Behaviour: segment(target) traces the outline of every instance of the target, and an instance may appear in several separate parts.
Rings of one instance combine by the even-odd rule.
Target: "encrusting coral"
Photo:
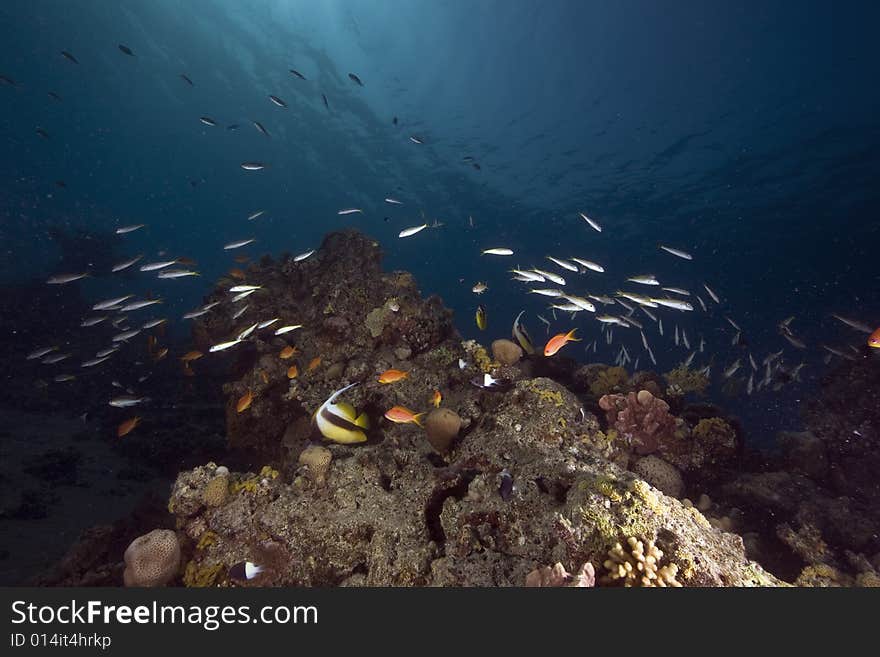
[[[608,559],[603,563],[608,573],[599,580],[604,584],[617,584],[622,582],[624,587],[680,587],[681,585],[676,579],[679,567],[675,564],[668,564],[660,567],[659,563],[663,556],[663,552],[650,540],[646,543],[634,537],[627,538],[628,552],[618,542],[608,553]]]
[[[685,394],[690,393],[703,394],[709,384],[709,377],[699,370],[690,369],[683,362],[681,365],[663,375],[669,385],[670,389],[674,390],[678,394]]]
[[[618,390],[627,384],[629,377],[625,368],[621,367],[609,367],[599,371],[597,376],[590,384],[590,391],[595,397],[599,397],[610,394]]]
[[[203,501],[209,507],[217,507],[221,506],[225,503],[229,493],[229,479],[228,475],[222,474],[218,474],[209,481],[203,492]]]
[[[124,584],[128,587],[157,587],[164,586],[175,577],[180,563],[180,546],[177,536],[174,531],[163,529],[157,529],[133,540],[126,550],[124,556],[126,567],[124,573]]]
[[[323,486],[326,481],[326,477],[329,471],[332,460],[332,453],[325,447],[318,445],[308,445],[301,453],[298,458],[298,463],[307,467],[312,478],[316,486]]]
[[[681,498],[685,487],[681,474],[676,467],[653,455],[648,455],[638,460],[631,469],[650,484],[667,495],[677,498]]]
[[[600,408],[605,411],[609,425],[618,431],[620,435],[629,440],[638,454],[646,455],[656,451],[660,446],[661,442],[672,437],[676,427],[676,418],[669,413],[669,405],[664,401],[647,390],[642,390],[637,393],[631,392],[625,395],[619,394],[605,395],[599,401]]]

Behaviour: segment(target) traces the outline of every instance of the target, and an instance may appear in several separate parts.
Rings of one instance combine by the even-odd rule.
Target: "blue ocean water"
[[[637,330],[618,329],[610,347],[591,316],[557,313],[548,335],[577,327],[582,341],[565,349],[578,360],[614,362],[622,342],[643,367],[664,372],[694,350],[672,343],[673,324],[686,330],[693,348],[703,336],[707,348],[694,362],[711,365],[717,383],[710,397],[741,417],[755,445],[770,443],[776,430],[800,427],[800,407],[828,366],[822,346],[863,345],[864,336],[829,316],[833,312],[876,326],[880,319],[876,263],[880,185],[880,49],[873,34],[880,12],[876,3],[510,1],[172,1],[79,2],[7,0],[0,5],[1,140],[6,150],[0,164],[0,284],[9,291],[61,273],[78,250],[89,270],[141,254],[148,260],[186,256],[198,262],[199,277],[161,281],[142,275],[96,276],[77,284],[88,301],[130,294],[164,297],[163,315],[175,318],[194,308],[231,265],[225,243],[255,237],[249,255],[299,253],[318,247],[327,231],[355,226],[381,241],[387,268],[413,271],[424,293],[437,293],[456,313],[456,324],[465,338],[505,337],[521,309],[533,335],[543,343],[548,300],[509,278],[512,266],[544,268],[564,274],[576,294],[614,294],[633,275],[653,273],[666,285],[701,293],[709,312],[668,313],[665,335],[638,313],[659,364],[650,366]],[[782,348],[789,367],[804,361],[803,382],[746,395],[743,382],[730,394],[721,393],[721,371],[750,352],[758,362]],[[53,303],[14,318],[27,296],[4,309],[7,350],[24,353],[44,345],[31,339],[37,321],[41,340],[56,320]],[[545,256],[586,258],[603,264],[606,273],[571,274],[554,267]],[[787,317],[806,350],[793,349],[780,335],[776,325]],[[400,240],[400,230],[423,223],[422,215],[443,225]],[[477,303],[486,306],[490,328],[481,333],[472,319]],[[748,350],[730,347],[734,333],[725,315],[742,327]],[[694,254],[687,262],[657,249],[661,242]],[[33,385],[9,365],[7,387]],[[182,340],[188,335],[188,324],[176,318],[169,331]],[[59,235],[88,234],[62,253]],[[489,247],[510,247],[511,258],[480,255]],[[145,229],[116,237],[116,227],[141,223]],[[601,223],[602,233],[590,229],[579,211]],[[241,170],[245,161],[264,162],[263,171]],[[478,298],[470,290],[478,280],[490,288]],[[708,299],[703,282],[719,294],[721,305]],[[60,308],[68,286],[53,291]],[[599,339],[597,355],[583,349]],[[353,206],[363,213],[338,215]]]

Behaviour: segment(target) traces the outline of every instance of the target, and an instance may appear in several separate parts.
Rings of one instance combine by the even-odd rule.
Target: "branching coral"
[[[608,559],[603,563],[608,572],[599,582],[606,584],[613,584],[622,583],[626,587],[680,587],[681,585],[676,579],[678,571],[678,565],[670,563],[660,567],[659,563],[663,556],[663,552],[650,540],[646,543],[632,536],[627,539],[628,553],[618,542],[608,553]]]
[[[593,587],[595,583],[595,572],[591,563],[587,562],[573,575],[567,572],[561,563],[557,562],[552,568],[548,566],[540,566],[526,575],[525,587]]]
[[[604,410],[609,424],[632,443],[638,454],[649,454],[657,450],[663,440],[670,438],[674,435],[676,420],[669,412],[669,405],[646,390],[642,390],[637,393],[631,392],[626,395],[616,394],[603,396],[599,401],[599,406]]]
[[[676,368],[668,372],[663,375],[669,385],[670,388],[681,394],[692,393],[703,394],[709,383],[709,378],[699,370],[690,369],[683,363]]]
[[[597,377],[590,385],[590,390],[594,396],[599,397],[610,394],[624,386],[628,383],[629,377],[625,368],[621,367],[610,367],[600,371]]]

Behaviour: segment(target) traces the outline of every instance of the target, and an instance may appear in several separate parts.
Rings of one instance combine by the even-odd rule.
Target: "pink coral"
[[[637,393],[631,392],[625,395],[619,394],[604,395],[599,401],[600,408],[605,411],[608,422],[620,435],[631,441],[637,453],[642,455],[649,454],[657,450],[663,440],[672,436],[676,425],[675,417],[670,414],[668,404],[647,390],[642,390]]]
[[[561,563],[557,562],[552,568],[547,566],[538,567],[526,576],[525,587],[593,587],[595,583],[595,572],[591,563],[587,562],[573,575],[567,572]]]

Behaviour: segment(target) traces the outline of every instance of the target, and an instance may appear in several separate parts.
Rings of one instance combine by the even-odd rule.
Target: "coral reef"
[[[631,443],[636,453],[643,455],[650,454],[658,450],[662,442],[672,439],[676,428],[676,418],[669,413],[669,405],[664,401],[645,389],[636,393],[631,391],[625,395],[619,394],[607,394],[600,398],[599,407],[606,412],[608,423],[623,437]]]
[[[699,370],[691,369],[683,363],[670,371],[662,375],[668,384],[667,394],[670,394],[670,389],[674,390],[675,394],[682,395],[693,393],[700,395],[704,393],[709,384],[709,380],[708,376]]]
[[[584,563],[575,575],[568,573],[561,563],[557,562],[553,567],[541,566],[530,572],[526,577],[525,587],[565,587],[582,588],[593,587],[595,583],[595,570],[590,562]]]
[[[639,475],[647,482],[667,495],[677,498],[681,498],[684,492],[684,482],[680,472],[671,464],[653,455],[649,455],[639,459],[633,466],[632,471]]]
[[[646,542],[630,536],[627,540],[628,552],[618,542],[608,553],[608,558],[603,564],[608,572],[599,582],[606,584],[622,583],[626,587],[638,586],[643,587],[680,587],[681,585],[676,579],[678,572],[678,566],[672,562],[661,567],[659,563],[663,557],[663,552],[657,548],[652,539]]]

